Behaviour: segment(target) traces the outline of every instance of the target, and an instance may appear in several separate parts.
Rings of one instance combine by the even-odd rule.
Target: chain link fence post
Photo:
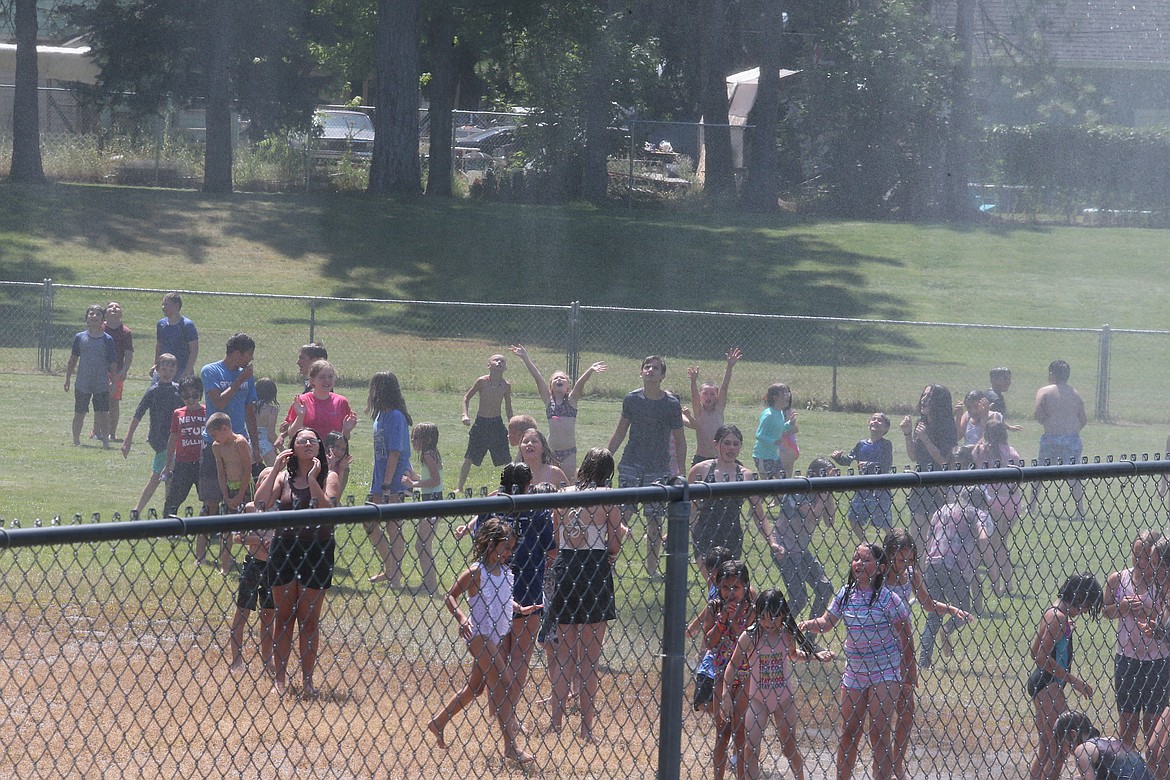
[[[690,504],[688,483],[679,477],[673,481],[683,488],[679,499],[669,501],[667,508],[666,566],[663,617],[662,679],[658,767],[657,780],[676,780],[680,777],[681,765],[684,689],[685,647],[684,627],[687,620],[687,584],[689,577]]]
[[[1111,330],[1109,324],[1104,324],[1100,333],[1099,352],[1098,385],[1097,390],[1095,415],[1097,420],[1105,422],[1109,421],[1109,397],[1111,346]]]
[[[310,307],[309,328],[309,337],[307,343],[311,344],[316,343],[315,333],[316,321],[317,300],[313,297],[309,302]]]
[[[575,383],[579,376],[580,350],[581,322],[580,305],[579,301],[573,301],[570,306],[569,313],[569,323],[566,350],[566,372]]]
[[[838,395],[838,377],[840,334],[840,324],[835,322],[833,334],[832,365],[831,393],[830,406],[830,411],[839,411],[840,407]]]
[[[44,278],[40,302],[40,317],[37,337],[38,341],[38,349],[39,367],[42,372],[51,372],[52,340],[51,336],[52,332],[53,304],[54,292],[51,278]]]

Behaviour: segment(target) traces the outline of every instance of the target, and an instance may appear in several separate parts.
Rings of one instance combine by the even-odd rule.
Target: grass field
[[[185,192],[63,186],[29,189],[0,185],[0,279],[151,288],[541,304],[584,304],[1084,328],[1161,328],[1164,324],[1166,233],[1157,231],[882,225],[564,208],[379,201],[357,197],[237,195],[221,199]],[[464,657],[438,600],[414,591],[375,590],[365,582],[372,552],[360,529],[342,529],[337,585],[328,601],[322,667],[326,696],[319,702],[275,702],[224,671],[222,655],[234,584],[205,569],[192,575],[187,540],[15,551],[6,558],[1,675],[10,734],[39,733],[34,740],[0,739],[9,759],[0,776],[47,775],[44,755],[81,756],[51,773],[83,776],[140,766],[146,774],[452,777],[491,771],[511,774],[490,744],[442,756],[420,737],[419,724],[462,679]],[[611,369],[592,380],[578,419],[579,447],[605,445],[618,419],[622,394],[636,386],[639,357],[661,351],[671,363],[666,385],[687,397],[684,367],[693,362],[717,382],[726,346],[744,345],[726,416],[751,438],[767,384],[786,380],[797,393],[802,460],[852,445],[864,432],[864,412],[826,412],[833,349],[841,350],[837,395],[852,408],[905,412],[926,382],[941,381],[956,391],[985,386],[989,366],[1013,365],[1012,419],[1028,429],[1012,441],[1025,457],[1035,457],[1038,432],[1028,413],[1048,360],[1064,356],[1092,409],[1099,336],[1077,331],[988,331],[857,325],[838,343],[826,328],[681,316],[638,317],[618,312],[587,312],[582,363],[604,358]],[[1021,599],[992,601],[986,617],[960,636],[958,653],[922,676],[916,762],[921,777],[1017,777],[1031,747],[1031,715],[1021,688],[1029,667],[1025,652],[1040,612],[1070,570],[1108,572],[1124,564],[1129,541],[1139,528],[1164,526],[1165,510],[1148,479],[1090,486],[1090,521],[1074,527],[1052,518],[1022,520],[1013,539]],[[447,486],[452,488],[466,441],[458,401],[492,353],[522,340],[546,373],[564,365],[565,310],[479,310],[331,303],[312,313],[298,300],[188,296],[185,309],[201,329],[201,362],[219,359],[227,335],[241,328],[258,337],[257,374],[279,378],[282,403],[291,400],[296,349],[313,332],[330,347],[353,407],[362,408],[370,373],[391,368],[401,377],[413,418],[439,423]],[[0,521],[126,515],[148,475],[150,455],[142,427],[131,456],[70,445],[71,396],[62,392],[61,375],[36,372],[36,297],[4,287],[0,308],[0,398],[9,453],[0,480]],[[660,696],[657,675],[663,593],[645,577],[636,545],[628,545],[619,564],[619,612],[605,651],[606,739],[599,748],[537,733],[542,724],[535,699],[549,694],[543,672],[534,670],[529,741],[542,776],[643,777],[653,771]],[[1092,423],[1085,432],[1088,455],[1160,452],[1170,414],[1162,335],[1116,335],[1110,407],[1119,423]],[[809,777],[832,775],[839,665],[797,669]],[[1109,625],[1078,625],[1078,663],[1099,693],[1079,704],[1112,728]],[[146,386],[158,294],[119,293],[139,349],[123,406],[121,432]],[[86,304],[109,296],[92,291],[57,291],[53,367],[59,371]],[[689,714],[683,749],[686,777],[709,776],[708,723]],[[816,547],[833,581],[840,583],[851,547],[842,516]],[[354,470],[348,492],[361,502],[370,481],[369,420],[364,417],[353,438]],[[449,581],[466,558],[449,533],[456,520],[443,521],[437,542],[442,581]],[[509,367],[516,411],[542,415],[531,379],[515,359]],[[493,733],[478,703],[455,726],[464,741]],[[754,536],[746,553],[760,586],[780,583]],[[486,465],[473,471],[470,485],[494,485],[497,470]],[[770,771],[787,772],[777,752]],[[895,438],[895,463],[907,460]]]

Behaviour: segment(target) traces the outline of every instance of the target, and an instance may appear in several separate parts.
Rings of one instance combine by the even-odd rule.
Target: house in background
[[[974,54],[976,104],[985,124],[1028,124],[1044,121],[1080,121],[1064,119],[1061,111],[1040,111],[1042,104],[1073,106],[1079,84],[1093,85],[1089,99],[1105,124],[1128,126],[1170,126],[1170,0],[1049,0],[1035,3],[1024,0],[971,0],[975,3]],[[955,28],[956,0],[936,0],[933,11],[938,22],[949,29]],[[1045,66],[1056,77],[1051,87],[1037,92],[1017,85],[1037,82]]]

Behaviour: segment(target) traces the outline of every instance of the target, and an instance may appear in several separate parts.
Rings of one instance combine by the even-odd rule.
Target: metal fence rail
[[[1042,384],[1048,362],[1059,357],[1073,365],[1073,380],[1098,420],[1150,423],[1170,419],[1170,401],[1148,389],[1170,384],[1170,371],[1161,358],[1169,330],[1019,326],[641,309],[585,305],[520,305],[222,293],[184,290],[184,312],[200,329],[201,361],[218,359],[227,337],[241,329],[253,335],[261,349],[261,362],[309,341],[325,342],[342,379],[361,384],[392,356],[396,374],[412,390],[463,390],[449,385],[450,379],[483,362],[483,350],[519,342],[535,347],[547,366],[549,355],[562,356],[571,375],[600,356],[637,360],[651,352],[686,361],[719,359],[730,345],[739,345],[747,357],[737,370],[739,401],[756,405],[760,390],[780,378],[794,388],[797,405],[831,409],[909,411],[926,383],[937,382],[952,388],[958,402],[966,389],[987,387],[988,369],[1004,364]],[[61,372],[68,355],[66,350],[88,304],[118,297],[138,338],[139,365],[153,346],[153,326],[163,290],[45,283],[0,282],[0,363],[8,370]],[[262,369],[281,383],[295,379],[290,361]]]
[[[857,490],[891,490],[894,525],[910,526],[909,497],[914,489],[931,488],[945,501],[966,484],[1017,485],[1032,513],[1000,529],[1015,567],[1010,598],[977,579],[983,602],[978,620],[952,634],[953,656],[937,651],[917,684],[918,717],[909,748],[908,776],[928,778],[1025,777],[1037,741],[1024,681],[1034,665],[1027,651],[1044,611],[1069,573],[1088,571],[1101,580],[1130,564],[1132,542],[1141,530],[1165,526],[1166,501],[1159,486],[1170,470],[1164,460],[1105,464],[659,487],[137,522],[88,523],[83,520],[0,531],[0,682],[5,776],[20,777],[446,777],[493,776],[698,778],[712,776],[713,721],[690,707],[691,673],[700,648],[684,636],[684,623],[702,608],[707,591],[690,564],[690,500],[764,498],[770,523],[793,518],[797,502],[818,495],[836,507],[832,520],[814,527],[809,553],[822,563],[834,590],[842,585],[858,540],[845,516]],[[537,647],[517,709],[521,746],[536,757],[525,770],[504,758],[497,725],[480,697],[450,722],[443,751],[425,726],[468,678],[469,656],[440,595],[468,565],[469,541],[456,541],[453,530],[481,513],[505,514],[619,502],[636,507],[666,500],[669,518],[665,580],[646,579],[640,511],[615,566],[617,618],[609,623],[600,660],[599,711],[592,744],[577,737],[578,715],[571,710],[562,732],[549,732],[550,666]],[[237,577],[192,564],[192,534],[335,523],[336,559],[320,625],[316,696],[276,695],[260,654],[258,617],[244,613],[243,669],[229,670],[229,635],[236,613]],[[831,777],[840,734],[841,628],[817,639],[840,656],[832,663],[794,665],[793,702],[807,778]],[[1077,622],[1075,671],[1098,691],[1092,699],[1069,693],[1070,704],[1089,713],[1104,734],[1117,733],[1111,681],[1115,626],[1082,617]],[[410,550],[400,589],[368,583],[376,556],[361,523],[400,522]],[[746,513],[744,559],[756,589],[779,587],[794,595]],[[421,523],[433,522],[439,593],[425,589],[413,545]],[[786,776],[789,769],[773,730],[767,730],[762,751],[764,772]],[[1069,478],[1084,488],[1086,520],[1073,522]],[[914,606],[915,643],[919,643],[927,621]],[[868,747],[863,747],[856,777],[867,777]],[[971,562],[983,576],[986,557]],[[870,540],[883,532],[865,527]]]

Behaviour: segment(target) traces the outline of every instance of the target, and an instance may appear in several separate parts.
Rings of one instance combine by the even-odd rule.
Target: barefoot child
[[[797,430],[794,413],[784,411],[791,403],[791,392],[787,385],[777,382],[769,387],[765,396],[766,407],[760,415],[752,454],[757,472],[762,479],[780,479],[790,476],[785,470],[780,459],[779,449],[783,436],[789,432]]]
[[[1059,752],[1055,731],[1056,719],[1068,708],[1064,686],[1069,685],[1082,696],[1092,697],[1093,688],[1072,673],[1073,649],[1073,618],[1086,613],[1095,619],[1103,608],[1103,589],[1092,575],[1086,573],[1070,576],[1061,589],[1057,599],[1043,614],[1039,628],[1031,646],[1031,655],[1037,666],[1028,679],[1026,689],[1034,704],[1038,743],[1037,752],[1031,767],[1031,780],[1058,780],[1063,759]]]
[[[427,727],[436,738],[440,748],[446,749],[444,730],[446,724],[476,697],[475,691],[487,690],[491,706],[500,724],[506,756],[522,764],[532,762],[534,757],[521,751],[516,744],[517,726],[509,693],[512,682],[503,641],[511,629],[513,612],[527,616],[541,608],[542,603],[522,607],[512,599],[513,575],[508,563],[516,543],[516,537],[510,524],[493,515],[480,523],[476,532],[472,566],[461,573],[446,595],[445,604],[457,621],[461,635],[468,645],[474,663],[468,682],[430,722]],[[466,616],[459,607],[459,597],[467,593],[470,612]]]
[[[443,496],[442,460],[438,447],[439,432],[436,424],[425,422],[414,425],[411,434],[411,447],[419,455],[419,472],[411,471],[407,476],[407,482],[413,490],[418,490],[422,501],[442,500]],[[432,544],[438,520],[437,516],[418,520],[416,546],[424,589],[429,595],[437,592],[437,577]]]
[[[714,443],[715,432],[724,425],[724,413],[733,367],[743,355],[738,347],[732,347],[726,354],[726,367],[722,383],[719,387],[709,382],[698,385],[699,370],[697,366],[688,367],[687,372],[691,382],[691,397],[692,411],[687,426],[696,430],[696,448],[691,465],[716,457],[717,453]]]
[[[155,454],[151,466],[151,474],[135,508],[131,514],[131,519],[138,519],[155,492],[166,468],[168,440],[172,413],[183,404],[178,387],[173,381],[178,369],[176,357],[164,353],[158,361],[159,382],[146,391],[131,420],[121,450],[126,459],[132,447],[133,437],[144,414],[148,412],[150,417],[148,441]]]
[[[254,529],[246,532],[233,534],[233,541],[245,545],[247,551],[241,573],[236,603],[237,607],[231,626],[230,637],[231,660],[229,669],[239,671],[245,668],[242,652],[245,629],[251,612],[260,607],[261,627],[260,656],[266,670],[273,671],[273,621],[275,614],[275,606],[267,576],[267,563],[269,547],[274,534],[273,529]],[[249,502],[247,511],[255,511],[259,508]],[[265,473],[261,472],[260,480],[264,479]]]
[[[577,407],[589,378],[594,374],[606,371],[608,366],[603,362],[594,362],[573,384],[565,371],[554,371],[547,383],[522,344],[511,346],[511,351],[524,362],[535,382],[545,407],[548,424],[548,439],[554,458],[553,463],[561,468],[565,474],[576,474],[577,461],[576,428]]]
[[[485,455],[490,451],[494,467],[502,467],[511,460],[506,429],[501,414],[501,406],[508,419],[512,418],[511,385],[504,377],[506,361],[503,355],[495,354],[488,361],[488,373],[478,378],[462,399],[462,423],[466,426],[471,426],[468,445],[460,471],[456,492],[462,494],[471,466],[481,464]],[[478,393],[479,401],[474,424],[469,415],[469,403]]]
[[[748,780],[757,780],[760,776],[761,745],[769,721],[775,721],[783,753],[788,760],[795,779],[804,780],[803,758],[796,741],[798,713],[793,700],[791,680],[791,659],[830,661],[834,655],[828,651],[816,652],[812,643],[797,627],[783,594],[776,588],[761,592],[755,602],[756,622],[740,635],[724,672],[724,697],[721,703],[724,713],[740,723],[746,736],[742,754],[739,760],[742,776]]]
[[[713,700],[723,702],[725,686],[724,672],[739,637],[754,620],[753,602],[756,594],[751,590],[748,568],[742,561],[730,560],[718,566],[715,578],[719,591],[718,598],[711,600],[704,614],[704,634],[708,651],[713,654],[715,678]],[[728,765],[728,747],[733,735],[734,723],[720,707],[715,713],[716,735],[713,756],[715,780],[722,780]],[[737,750],[742,745],[743,736],[742,732],[735,734]]]

